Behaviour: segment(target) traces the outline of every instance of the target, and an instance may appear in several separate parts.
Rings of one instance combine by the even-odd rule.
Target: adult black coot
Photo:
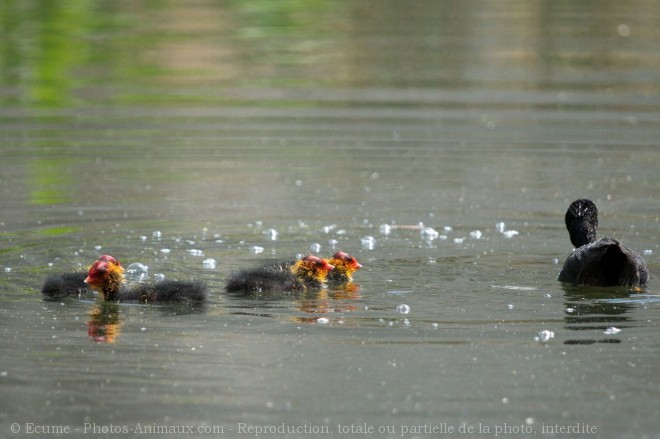
[[[581,285],[604,286],[639,286],[648,282],[648,270],[642,257],[637,253],[624,246],[620,241],[607,237],[596,240],[596,236],[598,224],[598,211],[594,203],[587,199],[579,199],[570,204],[565,216],[565,223],[569,233],[571,241],[576,248],[565,262],[558,279],[560,281]]]

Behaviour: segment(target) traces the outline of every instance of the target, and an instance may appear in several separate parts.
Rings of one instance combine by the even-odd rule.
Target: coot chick
[[[239,271],[230,275],[226,284],[226,292],[269,292],[273,291],[286,292],[304,291],[310,289],[318,289],[322,288],[329,272],[333,270],[333,266],[321,258],[309,255],[297,261],[287,261]]]
[[[607,237],[596,240],[596,236],[598,224],[598,212],[594,203],[587,199],[580,199],[573,202],[569,207],[565,216],[565,222],[571,241],[576,248],[567,259],[559,276],[558,281],[583,285],[600,286],[635,286],[645,284],[648,280],[648,271],[642,256],[624,246],[618,240]]]
[[[124,285],[124,272],[117,265],[103,261],[97,261],[90,269],[84,281],[93,289],[101,293],[105,301],[116,302],[167,303],[200,304],[207,301],[208,293],[204,283],[195,281],[190,282],[165,280],[152,283],[141,283],[129,288]]]
[[[327,262],[335,268],[328,273],[328,281],[332,283],[347,283],[352,281],[352,273],[362,268],[362,266],[354,257],[347,253],[342,251],[337,251],[329,261]]]
[[[85,283],[85,279],[88,275],[88,271],[79,271],[75,272],[63,273],[49,276],[44,283],[41,291],[43,295],[52,300],[60,299],[67,296],[81,296],[87,293],[91,293],[89,286]],[[102,261],[113,265],[115,270],[119,270],[123,273],[123,268],[117,259],[109,255],[101,255],[97,261]]]

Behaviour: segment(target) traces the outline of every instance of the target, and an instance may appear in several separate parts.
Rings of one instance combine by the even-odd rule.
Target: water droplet
[[[514,309],[514,305],[512,304],[507,304],[507,308],[510,310],[513,310]]]
[[[430,240],[434,240],[438,238],[440,233],[431,227],[426,227],[421,230],[420,234],[421,234],[422,238]]]
[[[515,230],[508,230],[501,233],[507,238],[511,238],[515,236],[519,235],[519,232]]]
[[[361,239],[361,241],[362,247],[366,250],[371,250],[375,249],[376,243],[376,239],[372,236],[366,236]]]
[[[541,330],[534,338],[535,341],[542,342],[546,342],[553,338],[554,338],[555,334],[553,331],[547,330]]]
[[[481,239],[483,235],[481,231],[479,230],[475,230],[470,232],[470,237],[474,239]]]
[[[312,253],[319,253],[321,250],[321,244],[317,243],[312,243],[309,248]]]
[[[268,238],[269,239],[273,241],[277,240],[278,236],[278,234],[277,230],[271,228],[263,231],[263,234],[267,236]]]
[[[546,293],[542,296],[545,298],[552,298],[552,295],[548,293]]]
[[[411,309],[409,305],[405,304],[401,304],[396,307],[396,312],[403,314],[407,314],[410,313]]]
[[[162,253],[167,254],[171,253],[171,250],[168,248],[164,248],[159,251]]]
[[[97,245],[93,248],[95,248],[95,250],[99,251],[103,248],[102,247],[101,245]]]
[[[203,267],[209,269],[215,269],[217,265],[217,263],[215,259],[211,258],[208,258],[203,261]]]
[[[187,252],[193,256],[198,257],[204,257],[204,254],[202,250],[196,249],[188,249]]]
[[[160,239],[162,236],[162,232],[157,230],[153,232],[152,235],[153,238]]]
[[[575,313],[576,311],[576,309],[571,307],[567,307],[565,310],[565,313],[570,314]]]
[[[161,281],[165,279],[165,275],[161,273],[157,273],[155,274],[154,275],[154,279],[156,279],[156,281]]]
[[[644,251],[643,249],[643,254],[647,256],[649,256],[653,254],[653,250],[649,249],[645,249]]]
[[[391,232],[392,227],[388,224],[381,224],[379,227],[379,232],[384,235],[389,235]]]
[[[462,244],[464,242],[465,238],[461,238],[463,237],[459,238],[454,238],[453,242],[456,244]]]
[[[254,246],[249,247],[249,251],[254,254],[259,254],[263,252],[265,247],[257,246],[256,245]]]
[[[613,327],[608,327],[603,333],[606,335],[612,335],[620,333],[622,330],[618,328],[611,326]]]
[[[321,317],[316,320],[318,324],[325,324],[329,323],[329,319],[325,317]]]
[[[433,329],[437,329],[439,328],[439,324],[437,323],[432,323],[431,326]]]
[[[6,273],[10,273],[12,270],[12,268],[10,267],[5,267],[4,270]]]
[[[147,265],[137,262],[128,265],[126,269],[126,273],[133,274],[144,273],[148,272],[149,267]]]
[[[326,234],[331,232],[333,230],[337,228],[337,225],[335,224],[331,224],[333,225],[328,225],[323,227],[322,230]]]
[[[503,233],[504,233],[505,229],[506,226],[504,222],[498,222],[495,227],[498,232]]]

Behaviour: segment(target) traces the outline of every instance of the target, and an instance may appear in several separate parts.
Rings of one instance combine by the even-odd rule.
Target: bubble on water
[[[264,230],[263,233],[265,235],[271,240],[273,241],[277,240],[278,236],[278,234],[277,230],[270,228],[271,229]]]
[[[171,253],[171,249],[167,248],[164,248],[159,251],[162,253],[167,254]]]
[[[161,281],[165,279],[165,275],[162,273],[157,273],[155,274],[154,275],[154,279],[156,279],[156,281]]]
[[[264,247],[254,245],[249,247],[249,251],[254,254],[259,254],[264,252]]]
[[[407,319],[404,319],[402,322],[402,326],[405,327],[409,327],[411,326],[411,322]]]
[[[460,237],[462,238],[454,238],[453,241],[455,244],[460,244],[464,243],[465,239],[466,238]]]
[[[565,313],[570,314],[575,313],[576,311],[576,309],[572,307],[568,307],[565,309]]]
[[[552,298],[552,295],[550,293],[546,293],[542,296],[545,298]]]
[[[559,260],[558,258],[553,258],[552,262],[553,262],[554,265],[558,265],[560,261]]]
[[[147,265],[137,262],[129,264],[126,268],[127,277],[133,281],[142,281],[146,279],[148,272],[149,268]]]
[[[396,307],[396,312],[403,314],[407,314],[410,313],[411,309],[411,308],[409,305],[405,304],[401,304]]]
[[[475,230],[470,232],[470,237],[474,239],[481,239],[483,235],[481,231],[479,230]]]
[[[504,222],[498,222],[495,227],[498,232],[503,233],[504,233],[506,226]]]
[[[439,328],[439,324],[437,323],[432,323],[431,326],[433,329],[437,329]]]
[[[376,246],[376,239],[372,236],[366,236],[362,238],[361,239],[362,248],[366,250],[374,250]]]
[[[335,224],[331,224],[333,225],[328,225],[323,227],[322,230],[326,234],[331,232],[332,231],[337,228],[337,225]]]
[[[137,262],[129,264],[126,268],[126,273],[130,274],[134,274],[147,273],[149,269],[147,265]]]
[[[513,310],[514,309],[514,305],[512,304],[507,304],[507,308],[510,310]]]
[[[319,243],[312,243],[309,248],[312,253],[319,253],[321,250],[321,244]]]
[[[316,322],[320,324],[325,324],[329,323],[330,320],[328,318],[324,317],[319,317],[321,318],[317,318]]]
[[[211,258],[208,258],[203,261],[203,267],[209,269],[215,269],[217,265],[217,263],[215,259]]]
[[[4,270],[6,273],[10,273],[12,270],[12,268],[10,267],[5,267]]]
[[[437,239],[440,235],[439,232],[431,227],[424,227],[421,231],[420,233],[422,237],[423,238],[429,240],[433,240]]]
[[[603,333],[606,335],[612,335],[620,333],[622,330],[616,327],[611,326],[613,327],[608,327]]]
[[[93,248],[95,248],[95,250],[99,251],[103,248],[102,247],[101,245],[97,245]]]
[[[204,257],[204,254],[202,250],[196,249],[188,249],[187,252],[193,256],[198,257]]]
[[[143,235],[142,235],[138,238],[142,241],[146,241],[147,240],[147,236]]]
[[[391,233],[392,227],[388,224],[381,224],[379,227],[379,232],[384,235],[388,235]]]
[[[328,243],[333,249],[338,245],[339,241],[335,239],[330,239],[328,242]]]
[[[519,235],[519,232],[515,230],[507,230],[501,233],[507,238],[511,238],[515,236]]]
[[[546,342],[550,340],[555,337],[555,333],[553,331],[547,330],[541,330],[534,338],[535,341],[540,342]]]
[[[643,255],[649,256],[653,254],[653,250],[651,249],[646,249],[644,250],[643,251]]]
[[[162,236],[162,232],[157,230],[153,232],[152,233],[152,237],[158,239],[160,239]]]

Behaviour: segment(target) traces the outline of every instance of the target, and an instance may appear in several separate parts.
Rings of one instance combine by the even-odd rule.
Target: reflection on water
[[[90,319],[87,323],[88,329],[88,334],[91,339],[96,342],[111,343],[115,343],[116,339],[120,332],[120,315],[119,306],[115,303],[103,301],[100,305],[94,308],[90,312]]]
[[[626,300],[635,300],[636,293],[626,289],[612,288],[578,287],[563,285],[565,292],[565,329],[575,331],[583,331],[587,334],[595,334],[597,339],[568,339],[563,342],[569,344],[617,343],[622,341],[618,338],[603,338],[602,334],[609,335],[617,334],[619,330],[623,330],[634,327],[639,324],[633,316],[636,306]],[[617,331],[607,330],[615,327]],[[613,298],[617,301],[612,302]]]
[[[597,426],[599,437],[636,438],[659,431],[658,417],[648,415],[656,400],[658,302],[655,275],[660,272],[657,197],[660,186],[657,9],[655,1],[434,1],[362,0],[149,2],[105,1],[93,2],[7,1],[0,3],[0,140],[2,144],[0,212],[0,346],[7,359],[0,369],[0,389],[13,404],[0,409],[0,437],[15,423],[126,425],[143,423],[223,425],[228,433],[238,422],[280,425],[349,425],[399,426],[432,423],[532,426],[586,422]],[[148,276],[207,281],[212,301],[203,309],[99,303],[84,300],[42,301],[39,290],[46,275],[82,269],[104,252],[151,267]],[[643,252],[652,278],[643,292],[567,287],[555,280],[571,248],[562,218],[570,200],[591,197],[600,208],[606,233]],[[278,297],[235,297],[223,293],[228,273],[271,259],[287,259],[310,252],[326,257],[339,249],[354,254],[363,265],[351,287]]]

